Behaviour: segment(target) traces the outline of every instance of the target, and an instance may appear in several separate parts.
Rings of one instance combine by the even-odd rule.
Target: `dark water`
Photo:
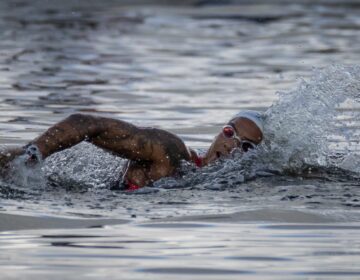
[[[198,222],[196,223],[173,223],[115,226],[102,229],[65,230],[27,231],[9,234],[3,233],[0,237],[0,244],[2,248],[1,266],[3,279],[31,279],[35,277],[46,278],[50,275],[52,279],[76,279],[83,278],[96,279],[104,277],[111,279],[142,279],[146,277],[152,279],[194,279],[359,279],[360,271],[358,263],[359,253],[359,225],[350,223],[337,225],[291,224],[286,225],[270,224],[236,224],[225,223],[219,224]]]
[[[0,229],[9,231],[0,235],[2,278],[9,279],[53,278],[58,279],[81,277],[118,279],[162,278],[251,279],[359,279],[359,209],[360,205],[358,143],[359,97],[360,25],[357,1],[312,3],[257,2],[252,4],[208,5],[201,1],[189,6],[126,5],[116,1],[97,2],[65,1],[1,1],[0,9],[0,145],[23,144],[35,137],[50,125],[74,112],[93,113],[125,120],[141,125],[165,128],[181,136],[189,146],[204,150],[225,121],[241,109],[268,110],[270,125],[269,132],[279,130],[272,143],[283,143],[283,150],[292,152],[274,154],[258,151],[264,160],[256,160],[257,168],[231,160],[201,171],[186,167],[190,174],[182,179],[169,179],[133,194],[109,190],[120,171],[123,161],[85,144],[50,158],[41,170],[18,169],[13,182],[0,182],[1,211],[14,216],[13,221],[0,216]],[[73,223],[55,220],[60,216],[69,220],[76,218],[92,218],[92,228],[76,229]],[[340,163],[331,161],[327,144],[317,139],[319,135],[328,140],[332,151],[345,150],[347,154]],[[330,116],[340,121],[348,121],[350,126],[341,123],[336,133],[327,125]],[[120,219],[122,225],[97,228],[105,218]],[[305,171],[298,164],[299,160],[315,166]],[[278,102],[278,91],[288,92],[289,100],[284,97]],[[336,107],[342,95],[346,96],[345,106]],[[281,137],[298,140],[284,144]],[[304,79],[308,81],[312,77],[311,83],[295,86]],[[48,223],[31,220],[46,217]],[[15,214],[25,214],[32,218],[20,217]],[[290,122],[285,123],[281,116],[286,116]],[[9,232],[16,229],[28,229],[24,231]]]

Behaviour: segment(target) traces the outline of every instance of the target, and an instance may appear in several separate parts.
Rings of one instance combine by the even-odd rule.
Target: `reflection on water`
[[[77,279],[82,277],[93,278],[105,277],[109,279],[142,279],[146,277],[161,279],[212,279],[238,279],[242,276],[248,279],[321,279],[357,279],[360,275],[358,260],[360,253],[359,224],[334,225],[320,224],[315,225],[309,224],[294,225],[262,224],[263,225],[228,223],[217,224],[209,223],[179,223],[138,224],[115,226],[91,230],[91,235],[88,229],[80,230],[61,230],[29,231],[18,233],[4,233],[0,235],[0,247],[2,251],[1,265],[5,278],[10,275],[19,278],[31,278],[46,279],[50,273],[53,279]]]

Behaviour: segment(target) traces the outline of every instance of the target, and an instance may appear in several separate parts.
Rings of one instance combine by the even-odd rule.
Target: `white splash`
[[[305,165],[310,165],[322,167],[336,167],[345,168],[343,164],[348,157],[354,157],[356,149],[352,149],[358,133],[353,124],[359,120],[360,112],[359,108],[360,94],[360,66],[333,66],[323,69],[314,69],[312,78],[308,81],[302,80],[296,89],[279,94],[279,99],[266,111],[265,138],[264,150],[270,151],[269,157],[273,157],[275,165],[279,168],[297,171]],[[356,166],[346,166],[352,171],[358,170]]]
[[[121,176],[124,160],[109,153],[107,153],[96,147],[88,143],[84,142],[72,148],[55,154],[46,159],[43,170],[50,182],[56,185],[63,186],[74,187],[103,188],[115,184]]]
[[[185,177],[185,185],[198,185],[198,187],[221,189],[239,185],[239,183],[258,176],[269,176],[274,173],[293,173],[301,174],[309,167],[318,167],[322,169],[329,170],[340,168],[346,171],[360,173],[359,146],[360,134],[355,124],[360,121],[360,66],[333,66],[323,69],[314,69],[312,78],[308,81],[302,80],[296,88],[287,92],[279,93],[279,99],[265,113],[265,141],[255,150],[240,156],[235,154],[232,158],[217,163]]]
[[[32,166],[27,165],[26,162],[28,157],[27,155],[23,155],[18,157],[11,162],[9,173],[9,177],[12,183],[18,186],[35,186],[38,188],[42,188],[46,187],[47,181],[43,171],[43,160]]]

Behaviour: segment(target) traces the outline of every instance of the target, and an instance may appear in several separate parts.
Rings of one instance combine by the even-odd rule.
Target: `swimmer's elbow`
[[[67,121],[68,120],[72,122],[76,122],[75,123],[87,121],[91,119],[95,119],[93,118],[95,117],[87,114],[75,113],[67,117]]]

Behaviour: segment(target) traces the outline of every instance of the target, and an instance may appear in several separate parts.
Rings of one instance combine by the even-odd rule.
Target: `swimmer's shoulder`
[[[163,129],[151,127],[139,127],[140,133],[144,133],[146,137],[153,145],[157,145],[161,146],[165,154],[170,157],[171,162],[175,165],[178,165],[181,160],[191,161],[191,154],[188,148],[182,139],[177,135],[169,131]]]

